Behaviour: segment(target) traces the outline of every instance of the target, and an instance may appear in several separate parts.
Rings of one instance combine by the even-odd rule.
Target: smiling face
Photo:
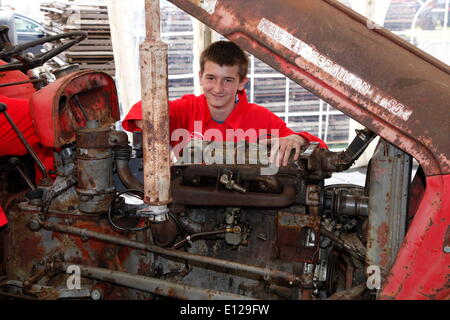
[[[205,61],[204,70],[199,74],[200,78],[200,84],[202,87],[208,103],[208,105],[211,111],[218,110],[227,110],[232,111],[234,107],[236,94],[239,90],[243,90],[248,81],[247,77],[241,81],[238,72],[239,70],[237,65],[231,66],[226,66],[228,65],[221,66],[211,61]]]

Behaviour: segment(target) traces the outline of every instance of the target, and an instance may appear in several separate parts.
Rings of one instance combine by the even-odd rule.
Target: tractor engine
[[[32,99],[32,112],[39,112],[35,125],[38,132],[46,133],[42,143],[54,150],[56,168],[53,181],[42,181],[36,186],[11,193],[3,190],[9,224],[1,234],[2,279],[0,289],[2,295],[35,299],[162,299],[166,297],[182,299],[284,299],[371,298],[366,288],[366,256],[369,192],[361,187],[344,185],[324,186],[324,180],[334,172],[347,169],[376,135],[367,130],[360,131],[348,149],[342,152],[331,152],[311,143],[303,150],[299,158],[269,175],[262,174],[268,166],[253,156],[261,150],[269,152],[266,145],[243,142],[227,149],[244,160],[243,164],[208,164],[185,161],[187,156],[218,146],[216,142],[192,140],[183,150],[183,158],[171,167],[171,203],[165,221],[154,221],[143,212],[143,157],[138,134],[134,134],[134,148],[130,144],[126,133],[114,130],[113,126],[118,117],[117,98],[110,76],[98,72],[80,71],[65,76],[37,92]],[[4,165],[7,171],[15,171],[17,166],[27,166],[16,159],[16,167],[11,166],[11,161]],[[31,171],[21,169],[22,179],[33,180],[25,173]]]

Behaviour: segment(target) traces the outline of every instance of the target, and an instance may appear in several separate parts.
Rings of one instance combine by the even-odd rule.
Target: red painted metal
[[[61,78],[37,92],[30,98],[30,109],[36,131],[42,145],[48,147],[60,147],[65,144],[75,141],[76,135],[76,129],[85,127],[87,122],[83,113],[83,109],[89,120],[99,120],[100,127],[108,127],[120,118],[117,93],[113,79],[106,73],[86,70],[72,73]]]
[[[0,95],[6,96],[12,98],[24,99],[28,100],[35,91],[35,90],[32,84],[28,83],[29,84],[24,84],[8,87],[0,88]],[[19,71],[9,71],[5,72],[0,72],[0,82],[3,84],[30,80],[25,74]],[[6,63],[4,61],[0,60],[0,65],[5,65]]]
[[[417,159],[427,175],[450,174],[450,146],[448,142],[450,117],[441,116],[450,108],[450,71],[449,67],[397,37],[385,29],[375,28],[371,22],[334,0],[270,0],[264,1],[214,0],[210,1],[188,0],[168,0],[293,80]]]
[[[450,175],[429,177],[426,180],[426,189],[414,219],[411,224],[395,263],[381,293],[381,299],[450,299],[450,253],[444,253],[445,239],[450,220],[450,179]]]

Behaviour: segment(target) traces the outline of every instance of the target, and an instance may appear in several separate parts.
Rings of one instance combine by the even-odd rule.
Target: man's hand
[[[295,134],[285,137],[279,139],[280,145],[279,152],[280,158],[278,163],[285,167],[288,163],[289,158],[293,149],[295,149],[295,152],[293,160],[295,161],[299,158],[301,147],[307,143],[305,139],[299,135]]]
[[[295,149],[295,153],[293,159],[294,161],[298,159],[301,151],[301,147],[306,144],[307,144],[307,140],[300,136],[301,135],[293,134],[287,137],[279,138],[274,138],[270,139],[272,147],[278,147],[274,150],[273,148],[270,157],[270,161],[275,163],[279,166],[285,166],[288,164],[289,158],[293,149]]]

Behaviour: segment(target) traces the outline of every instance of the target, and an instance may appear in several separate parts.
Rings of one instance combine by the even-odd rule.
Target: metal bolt
[[[27,226],[31,231],[36,232],[40,230],[41,228],[41,222],[37,219],[32,219],[28,222]]]
[[[85,242],[89,241],[89,237],[87,235],[88,230],[86,229],[82,229],[81,234],[80,232],[80,237],[83,242]]]
[[[86,195],[82,195],[79,197],[80,201],[81,201],[85,202],[90,200],[91,197]]]
[[[101,300],[103,297],[103,295],[101,291],[97,289],[93,289],[91,292],[90,297],[91,295],[92,300],[96,300],[94,301]]]
[[[257,236],[258,238],[259,239],[265,241],[269,238],[268,237],[267,234],[263,233],[261,233]]]
[[[446,253],[450,253],[450,246],[445,246],[444,249],[445,254]]]
[[[233,229],[233,233],[241,233],[241,228],[238,226],[234,226]]]
[[[168,214],[169,211],[166,205],[160,206],[148,205],[148,206],[139,210],[138,209],[138,213],[144,216],[147,216],[150,222],[153,223],[161,223],[166,221],[169,219]]]

